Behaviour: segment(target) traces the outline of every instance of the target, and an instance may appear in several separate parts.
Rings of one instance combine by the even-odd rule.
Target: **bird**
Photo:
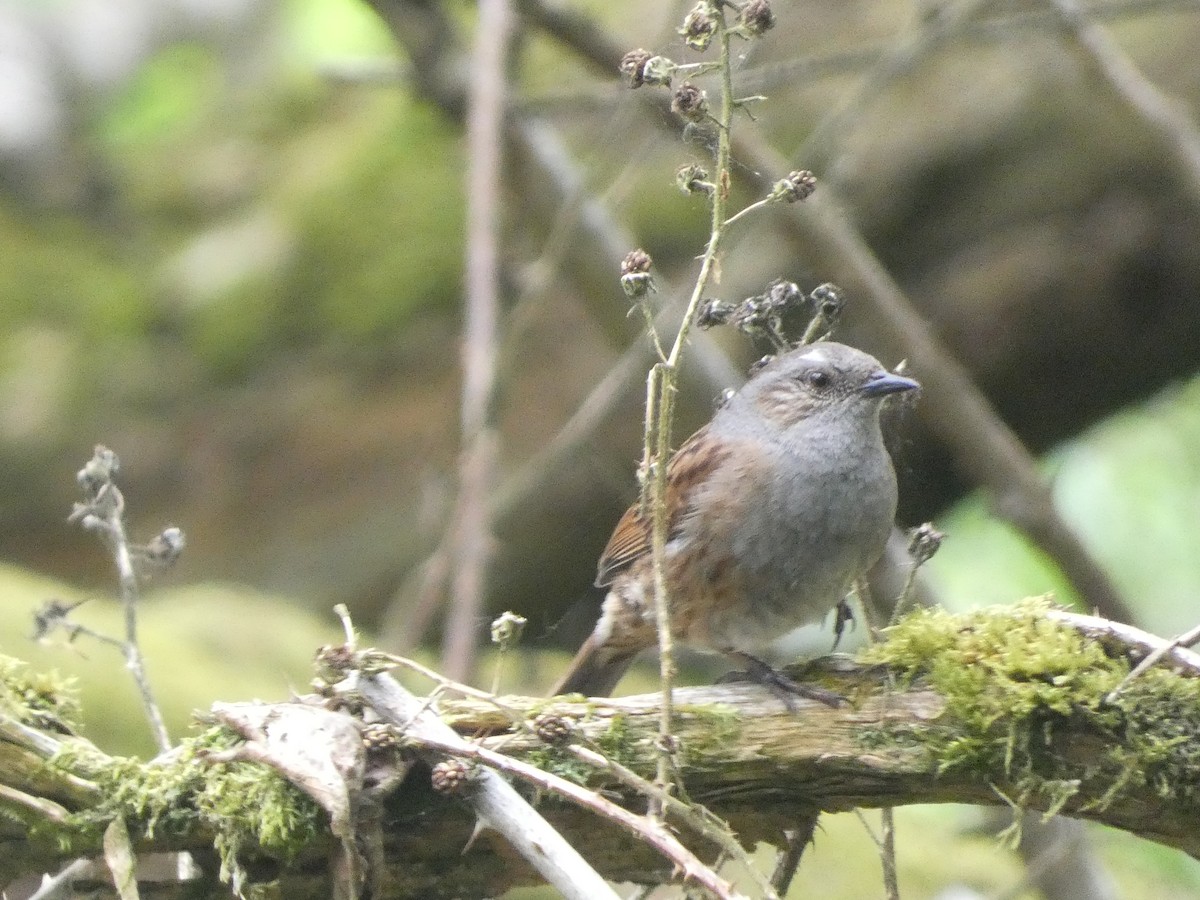
[[[837,694],[798,684],[770,667],[758,655],[779,637],[801,625],[818,622],[845,599],[853,581],[864,574],[881,555],[895,519],[898,481],[881,433],[880,410],[886,397],[920,389],[918,381],[889,371],[869,354],[844,344],[826,341],[794,348],[767,361],[738,391],[727,394],[710,421],[680,446],[667,467],[665,496],[667,532],[664,571],[673,639],[690,647],[725,655],[781,696],[797,694],[837,705]],[[598,561],[595,586],[607,589],[597,624],[551,693],[608,696],[639,652],[657,646],[651,520],[636,503],[621,517]]]

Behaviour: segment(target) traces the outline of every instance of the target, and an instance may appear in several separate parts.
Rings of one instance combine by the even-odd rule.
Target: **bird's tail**
[[[551,696],[574,693],[597,697],[610,695],[637,655],[639,649],[617,648],[607,646],[592,634],[583,644],[565,672],[551,692]]]

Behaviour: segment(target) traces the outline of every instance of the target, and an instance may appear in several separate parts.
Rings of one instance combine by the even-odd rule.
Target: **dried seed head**
[[[165,567],[172,565],[179,557],[185,548],[186,544],[186,538],[182,530],[173,526],[165,529],[148,543],[142,553],[148,562],[158,566]]]
[[[752,36],[760,36],[775,25],[775,18],[768,0],[750,0],[742,9],[740,15],[740,22],[745,32]]]
[[[317,672],[317,677],[331,684],[340,681],[346,674],[354,669],[356,664],[355,654],[351,648],[343,643],[338,645],[324,645],[318,651],[315,658],[315,665]]]
[[[673,734],[661,734],[655,738],[654,744],[656,748],[661,751],[673,755],[680,751],[681,745],[678,737]]]
[[[648,85],[655,85],[670,86],[677,67],[671,59],[661,56],[653,56],[643,65],[642,76],[643,82]]]
[[[42,641],[60,627],[66,629],[70,640],[73,640],[77,631],[69,621],[69,616],[72,611],[87,600],[68,602],[55,598],[46,601],[34,612],[35,631],[32,639]]]
[[[672,111],[689,122],[696,122],[704,120],[708,115],[708,107],[705,92],[689,82],[685,82],[676,89],[673,95],[671,106]]]
[[[697,312],[696,324],[698,328],[705,329],[726,324],[734,314],[737,309],[736,305],[715,299],[703,301]]]
[[[765,296],[770,306],[777,312],[781,313],[792,307],[799,305],[805,298],[797,284],[781,279],[777,279],[768,286]]]
[[[474,774],[473,767],[463,760],[457,759],[448,759],[433,765],[431,773],[431,781],[433,789],[437,792],[449,795],[459,795],[466,790]]]
[[[810,292],[809,297],[815,308],[816,314],[820,316],[829,324],[833,324],[840,316],[845,304],[845,299],[840,288],[831,283],[823,283]]]
[[[652,265],[652,257],[643,249],[639,248],[629,252],[623,260],[621,266],[621,275],[636,273],[643,274],[648,273]]]
[[[716,28],[711,9],[707,2],[700,2],[686,15],[683,24],[678,33],[682,36],[686,44],[695,50],[702,51],[706,50],[710,44]]]
[[[398,742],[395,732],[391,726],[378,722],[364,726],[361,735],[362,743],[366,749],[375,751],[392,749],[397,746]]]
[[[946,535],[938,530],[931,524],[927,522],[912,530],[908,550],[914,565],[918,567],[924,564],[935,555]]]
[[[519,642],[522,633],[527,622],[526,618],[510,611],[506,611],[494,620],[491,625],[491,639],[493,643],[499,645],[502,650],[509,649]]]
[[[740,330],[749,334],[758,333],[773,326],[777,328],[778,323],[776,314],[766,297],[761,296],[756,296],[745,299],[738,305],[730,321]]]
[[[119,470],[119,459],[113,451],[102,445],[95,445],[93,456],[76,475],[77,482],[88,497],[95,497],[103,486],[110,483],[115,475]]]
[[[655,289],[654,283],[650,271],[652,264],[652,260],[648,253],[639,248],[629,252],[622,262],[620,279],[622,288],[629,299],[639,300]]]
[[[711,195],[715,189],[715,185],[709,181],[709,174],[707,170],[697,164],[690,164],[680,168],[676,174],[676,183],[685,194],[700,193]]]
[[[644,71],[646,65],[653,56],[649,51],[642,49],[635,49],[625,54],[620,63],[619,70],[628,79],[630,87],[635,89],[645,84]]]
[[[769,199],[778,202],[786,202],[790,203],[807,199],[816,190],[816,179],[814,174],[806,169],[789,173],[786,177],[775,182],[769,195]]]
[[[570,740],[574,732],[575,724],[573,720],[565,716],[543,713],[535,718],[532,723],[532,727],[539,739],[548,744],[555,746],[561,746]]]

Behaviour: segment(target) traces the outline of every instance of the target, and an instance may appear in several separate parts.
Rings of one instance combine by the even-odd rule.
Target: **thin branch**
[[[453,519],[455,567],[451,583],[451,605],[443,642],[443,666],[450,675],[465,681],[474,667],[484,603],[487,561],[490,551],[487,505],[494,478],[498,442],[490,421],[496,374],[502,156],[506,93],[506,57],[512,24],[508,0],[480,0],[472,77],[468,83],[467,145],[466,306],[463,344],[462,435],[458,501]]]
[[[81,858],[73,861],[65,866],[54,876],[45,875],[39,889],[29,896],[28,900],[52,900],[65,896],[64,891],[70,890],[74,895],[73,884],[74,880],[80,877],[93,865],[92,860],[85,858]]]
[[[1200,678],[1200,655],[1183,647],[1186,642],[1177,643],[1149,633],[1132,626],[1100,617],[1056,609],[1050,609],[1045,613],[1049,618],[1066,623],[1084,633],[1092,640],[1120,650],[1135,658],[1144,654],[1152,654],[1162,650],[1155,662],[1164,662],[1172,669],[1186,675]]]
[[[788,832],[786,849],[779,855],[771,879],[772,886],[781,897],[786,896],[805,850],[812,842],[819,817],[816,813],[802,817],[796,827]]]
[[[445,741],[430,737],[421,737],[420,744],[451,755],[472,759],[519,778],[533,785],[556,794],[601,816],[651,846],[678,867],[685,881],[701,885],[717,897],[732,900],[744,897],[680,843],[665,825],[650,817],[637,816],[596,793],[536,767],[480,746],[456,741]]]
[[[1143,658],[1129,673],[1109,694],[1106,699],[1111,702],[1134,680],[1139,677],[1169,654],[1181,648],[1194,646],[1200,639],[1200,624],[1192,629],[1177,636],[1171,640],[1163,643]]]
[[[884,889],[887,900],[900,900],[900,894],[896,859],[895,838],[895,823],[894,808],[889,806],[881,808],[880,856],[882,863]]]
[[[1184,104],[1169,97],[1147,78],[1105,29],[1092,20],[1092,13],[1074,0],[1048,0],[1069,27],[1077,43],[1088,55],[1100,75],[1131,108],[1150,132],[1156,135],[1173,159],[1183,185],[1195,203],[1200,204],[1200,130]]]
[[[481,770],[474,780],[471,803],[483,823],[497,830],[547,881],[572,900],[615,899],[617,895],[573,847],[502,778],[488,770]],[[423,745],[451,755],[472,758],[475,748],[441,721],[422,700],[413,696],[386,674],[361,678],[357,690],[383,720],[404,729],[406,734]]]
[[[694,807],[594,749],[574,742],[562,749],[596,769],[610,774],[627,787],[633,789],[661,807],[666,812],[721,849],[726,856],[739,862],[756,883],[763,900],[778,900],[772,884],[764,878],[753,861],[741,846],[727,824],[703,807]],[[421,675],[444,689],[491,705],[505,715],[510,724],[528,734],[537,734],[526,717],[501,701],[495,694],[457,682],[407,657],[374,651],[371,662],[379,659]]]
[[[111,535],[115,562],[118,572],[121,599],[124,610],[125,633],[124,650],[127,666],[138,688],[144,710],[154,738],[160,751],[168,751],[172,745],[160,708],[154,698],[140,646],[137,627],[137,608],[140,601],[140,593],[122,517],[117,515],[111,523]]]
[[[124,522],[125,504],[123,495],[113,479],[120,467],[118,457],[112,450],[97,444],[92,457],[76,475],[76,480],[84,492],[85,502],[76,503],[68,520],[100,535],[109,547],[117,570],[119,591],[124,613],[125,636],[119,643],[129,670],[137,688],[152,735],[160,751],[171,749],[170,738],[147,676],[138,636],[137,610],[140,599],[140,587]],[[164,545],[166,552],[177,554],[183,547],[183,534],[176,529],[167,529],[155,541],[164,541],[168,534],[177,543],[173,546]]]

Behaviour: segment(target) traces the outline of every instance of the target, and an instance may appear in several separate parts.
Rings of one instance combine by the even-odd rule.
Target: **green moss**
[[[1018,789],[1017,805],[1037,799],[1042,807],[1059,809],[1088,783],[1101,798],[1093,804],[1101,808],[1127,788],[1150,785],[1167,800],[1194,800],[1200,778],[1200,682],[1163,668],[1153,669],[1132,683],[1111,703],[1105,699],[1129,671],[1129,660],[1046,615],[1052,604],[1044,597],[1007,607],[995,607],[957,615],[938,609],[915,612],[887,631],[885,641],[863,651],[862,662],[888,665],[904,683],[925,682],[946,699],[948,725],[895,735],[868,734],[869,743],[888,739],[919,740],[937,754],[940,772],[973,768],[981,773],[1002,771]],[[1064,735],[1093,737],[1086,766],[1055,751],[1057,738]]]
[[[222,861],[222,878],[242,870],[242,861],[249,856],[267,855],[287,863],[327,831],[326,816],[315,802],[267,765],[251,762],[215,763],[201,759],[204,753],[229,749],[240,743],[240,738],[217,726],[185,742],[167,762],[151,763],[129,758],[89,757],[76,748],[65,751],[57,761],[98,784],[106,799],[102,805],[79,815],[75,824],[86,830],[101,829],[116,817],[124,817],[132,832],[149,838],[194,832],[198,823],[213,834],[215,847]]]
[[[79,703],[77,685],[72,679],[65,678],[54,672],[33,672],[26,663],[11,657],[0,656],[0,712],[25,724],[44,730],[74,731],[78,726]]]
[[[734,707],[720,704],[704,705],[693,705],[683,704],[676,707],[676,715],[703,723],[704,727],[689,730],[691,737],[681,745],[682,761],[685,768],[694,769],[701,767],[713,768],[722,765],[723,749],[735,747],[742,727],[742,717]]]
[[[620,714],[612,716],[608,730],[596,738],[597,747],[607,758],[619,764],[627,766],[636,766],[643,755],[639,753],[634,743],[636,735],[630,728],[627,716]]]

